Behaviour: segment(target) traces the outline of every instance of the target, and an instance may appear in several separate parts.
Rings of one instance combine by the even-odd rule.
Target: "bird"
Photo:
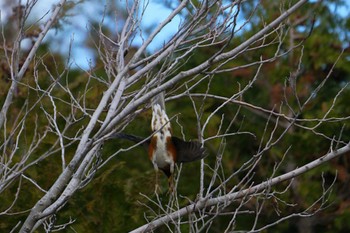
[[[206,149],[197,141],[185,141],[172,135],[172,130],[169,118],[165,112],[164,95],[160,94],[157,100],[152,104],[152,113],[151,128],[153,133],[151,137],[145,138],[130,134],[120,133],[120,132],[113,135],[114,138],[120,138],[129,140],[144,146],[148,151],[148,155],[153,165],[156,175],[156,183],[155,192],[157,193],[160,188],[158,184],[158,174],[160,169],[168,178],[169,190],[170,194],[174,188],[173,173],[174,175],[175,164],[186,163],[202,159],[207,156]]]

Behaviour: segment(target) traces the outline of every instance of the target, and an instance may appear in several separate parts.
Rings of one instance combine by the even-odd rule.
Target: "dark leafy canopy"
[[[262,58],[266,59],[273,56],[277,51],[281,56],[264,64],[257,83],[241,97],[247,102],[292,117],[298,115],[299,119],[315,119],[324,116],[332,105],[336,106],[327,116],[336,118],[350,115],[350,91],[346,85],[350,80],[349,58],[350,54],[349,41],[350,19],[338,15],[337,7],[344,5],[345,1],[311,1],[297,14],[293,15],[280,31],[283,42],[280,46],[272,40],[270,46],[248,51],[226,64],[226,68],[233,67],[247,63],[251,65],[241,69],[216,75],[210,81],[209,93],[228,97],[232,91],[238,92],[242,86],[247,84],[258,68],[253,62]],[[109,164],[96,173],[91,184],[83,188],[64,208],[57,216],[57,223],[67,222],[71,217],[77,220],[72,226],[76,232],[90,231],[99,232],[123,232],[128,231],[144,223],[144,215],[152,216],[152,212],[147,210],[141,203],[153,204],[148,200],[138,194],[141,192],[151,196],[154,189],[153,170],[144,150],[135,148],[111,160]],[[273,199],[268,204],[270,208],[264,208],[260,217],[261,224],[269,223],[271,219],[277,219],[279,212],[287,213],[305,209],[318,197],[322,190],[320,173],[322,172],[327,186],[336,177],[336,182],[330,198],[332,202],[331,206],[315,216],[306,223],[297,218],[272,228],[271,232],[295,232],[307,225],[313,232],[349,232],[350,178],[349,156],[345,156],[304,175],[291,192],[287,192],[280,195],[281,200],[298,204],[291,207],[277,205]],[[300,121],[301,127],[292,127],[279,145],[267,151],[261,164],[255,171],[254,182],[265,180],[271,175],[273,165],[284,157],[286,166],[280,172],[302,165],[328,151],[331,139],[340,135],[343,142],[350,141],[349,121],[335,121],[325,123]],[[230,129],[227,133],[250,131],[256,136],[240,134],[226,138],[226,147],[223,153],[223,177],[228,176],[234,171],[238,170],[260,147],[260,139],[269,140],[262,129],[267,128],[270,133],[274,125],[265,126],[267,118],[274,116],[232,104],[217,111],[204,137],[214,136],[223,116],[236,121],[223,123],[221,127]],[[0,229],[7,233],[19,220],[24,219],[27,210],[33,206],[33,202],[43,195],[29,180],[20,180],[1,195],[0,211],[11,205],[19,182],[22,182],[20,194],[13,211],[21,214],[0,216]],[[261,26],[275,18],[281,9],[280,1],[259,1],[262,5],[256,8],[258,1],[245,1],[241,10],[245,17],[252,17],[249,29],[239,34],[235,34],[227,49],[238,45],[256,32]],[[48,188],[60,173],[60,152],[53,131],[49,135],[36,151],[38,155],[52,149],[50,160],[38,161],[38,167],[26,170],[26,176],[38,182],[44,189]],[[68,72],[62,82],[67,84],[74,95],[78,97],[83,90],[90,89],[86,97],[86,107],[93,107],[101,97],[104,84],[95,80],[88,80],[85,73],[76,70]],[[41,105],[34,108],[26,118],[26,133],[21,142],[20,154],[25,154],[35,136],[31,134],[36,126],[42,134],[45,130],[41,125],[48,124],[45,111],[51,103],[49,98],[43,97]],[[32,78],[33,67],[27,73],[16,93],[17,97],[9,115],[14,116],[21,116],[23,108],[31,108],[42,94],[29,87],[36,85]],[[193,123],[197,120],[187,98],[167,102],[168,113],[174,115],[178,113],[181,105],[180,122],[188,138],[195,138],[197,133]],[[184,166],[178,188],[178,192],[191,199],[198,189],[198,163]],[[50,84],[43,76],[48,72],[64,72],[65,57],[57,53],[49,56],[43,56],[43,61],[38,63],[40,85],[43,90]],[[219,44],[209,48],[197,49],[189,60],[184,61],[182,69],[186,70],[212,56],[223,47]],[[149,135],[150,112],[144,111],[128,126],[127,130],[139,135]],[[4,58],[5,49],[1,49],[0,71],[0,102],[3,104],[10,77]],[[108,140],[101,153],[102,157],[114,153],[119,148],[130,145],[119,140]],[[210,166],[214,166],[216,152],[221,140],[209,140],[206,145],[210,150],[210,155],[206,160]],[[62,113],[72,111],[68,96],[62,95],[59,87],[54,93],[62,100],[59,107]],[[253,224],[254,216],[242,215],[237,218],[237,229],[246,229]],[[88,120],[83,114],[67,135],[74,138]],[[223,216],[214,221],[212,228],[221,233],[231,218]],[[223,102],[215,99],[207,99],[204,108],[207,116]],[[102,61],[97,60],[93,70],[94,74],[108,80],[104,71],[105,67]],[[15,24],[6,24],[5,29],[7,35],[15,35]],[[209,85],[205,84],[196,87],[192,92],[205,92]],[[86,44],[92,50],[96,51],[93,31],[91,39]],[[40,54],[49,53],[50,41],[40,48]],[[322,90],[314,95],[314,91],[325,79],[330,76]],[[66,153],[72,156],[76,148],[74,143],[67,148]],[[239,174],[226,188],[231,188],[240,181]],[[8,120],[8,132],[18,118],[14,117]],[[59,127],[64,128],[66,122],[63,114],[60,118]],[[175,87],[168,92],[175,95],[182,87]],[[181,135],[181,127],[174,127],[175,135]],[[344,87],[341,95],[334,102],[334,96]],[[283,132],[283,120],[279,120],[282,127],[277,130]],[[234,211],[236,206],[232,205],[227,211]],[[108,28],[104,28],[109,35],[114,35]],[[294,1],[285,1],[285,7]],[[298,95],[292,92],[295,85]],[[28,35],[33,41],[36,35]],[[303,129],[316,127],[313,131]],[[310,98],[306,106],[301,105]],[[180,200],[182,205],[188,200]],[[252,202],[250,209],[256,208]],[[341,59],[333,66],[340,55]],[[266,40],[276,38],[267,36]],[[207,169],[208,178],[211,170]],[[288,156],[284,156],[288,149]]]

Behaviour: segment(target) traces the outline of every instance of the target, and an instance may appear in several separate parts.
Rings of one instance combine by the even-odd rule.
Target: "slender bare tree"
[[[32,232],[41,227],[47,232],[64,229],[74,222],[74,219],[62,225],[56,225],[55,216],[79,190],[89,184],[98,170],[111,164],[111,159],[136,147],[116,148],[114,153],[102,156],[101,147],[116,133],[121,133],[141,113],[150,108],[152,98],[165,91],[166,102],[188,99],[192,104],[193,112],[197,120],[196,124],[198,140],[206,147],[214,140],[220,140],[219,147],[210,147],[209,152],[215,164],[209,165],[204,158],[201,162],[199,183],[200,187],[195,200],[189,200],[189,204],[182,206],[176,188],[166,204],[157,194],[145,196],[153,205],[144,205],[145,210],[153,212],[154,216],[145,218],[149,222],[131,232],[150,232],[163,225],[170,231],[180,232],[182,225],[187,225],[191,232],[206,232],[217,218],[224,216],[230,219],[224,228],[226,232],[235,232],[240,215],[248,214],[255,217],[249,229],[241,230],[249,232],[259,232],[294,217],[311,217],[328,206],[328,196],[333,185],[320,184],[324,190],[312,205],[291,214],[278,213],[279,217],[263,225],[259,224],[262,212],[270,200],[278,205],[293,206],[278,197],[291,191],[297,183],[294,178],[349,152],[349,142],[343,141],[341,132],[336,136],[322,135],[329,143],[329,152],[301,166],[291,166],[287,169],[281,169],[285,164],[284,158],[288,156],[290,147],[286,149],[282,159],[276,160],[274,165],[267,168],[270,172],[257,183],[253,179],[255,171],[261,164],[266,153],[276,147],[292,130],[303,129],[319,135],[318,126],[332,122],[346,122],[350,116],[332,117],[330,113],[335,109],[337,100],[347,88],[346,83],[334,97],[334,102],[321,117],[313,119],[300,117],[308,105],[323,88],[332,75],[332,68],[320,83],[305,98],[301,98],[295,83],[296,78],[301,71],[301,52],[298,65],[289,67],[291,75],[283,85],[284,95],[294,95],[297,108],[291,106],[286,96],[282,102],[266,108],[245,100],[244,95],[258,83],[264,81],[263,69],[266,64],[272,63],[302,46],[303,41],[291,44],[289,48],[282,48],[288,34],[295,35],[294,27],[299,23],[291,20],[290,16],[300,11],[307,0],[280,2],[274,19],[257,26],[259,30],[242,43],[232,45],[234,38],[249,27],[256,12],[262,5],[253,1],[254,6],[249,14],[241,15],[242,10],[249,1],[222,1],[216,0],[196,1],[184,0],[171,3],[171,13],[146,36],[142,24],[149,1],[128,1],[124,3],[126,17],[115,23],[123,27],[116,27],[115,37],[104,34],[104,15],[96,30],[98,37],[96,44],[97,57],[103,64],[105,78],[96,74],[93,69],[85,71],[84,77],[77,81],[71,80],[69,62],[62,64],[53,56],[48,63],[48,54],[39,53],[46,34],[68,17],[67,8],[77,7],[63,0],[58,1],[38,28],[37,33],[27,36],[32,31],[27,19],[38,0],[28,0],[25,4],[16,6],[17,11],[16,32],[12,39],[2,30],[1,60],[8,72],[8,83],[1,102],[0,123],[1,134],[0,195],[11,189],[14,197],[11,204],[1,209],[0,217],[16,211],[26,213],[26,219],[13,227],[12,231]],[[231,128],[242,108],[266,120],[266,125],[261,130],[260,144],[239,169],[227,173],[222,163],[228,137],[242,135],[257,137],[253,132],[239,130],[232,132]],[[228,74],[248,67],[256,67],[255,73],[248,75],[246,82],[240,84],[238,90],[224,91],[230,95],[219,95],[212,91],[212,81],[223,74]],[[38,164],[43,162],[49,164],[53,156],[59,156],[61,169],[48,187],[28,175],[28,171],[41,169]],[[31,209],[18,211],[17,202],[21,194],[23,180],[28,182],[43,195],[35,201]],[[151,43],[175,17],[180,17],[181,21],[175,34],[155,50],[150,50]],[[242,64],[234,63],[238,58],[270,46],[276,50],[271,57],[264,57]],[[222,116],[214,130],[211,123],[221,110],[231,106],[238,106],[236,115],[232,120]],[[204,113],[205,105],[210,99],[221,103],[208,114]],[[198,55],[207,50],[214,51],[189,68],[188,64]],[[23,52],[23,44],[30,37],[33,43],[27,52]],[[14,105],[18,98],[24,98],[21,109]],[[90,92],[97,90],[94,102],[89,101]],[[285,190],[279,191],[273,188],[278,184],[284,184]],[[181,178],[181,165],[177,170],[176,182]],[[75,90],[75,84],[85,87],[83,92]],[[135,46],[135,39],[142,41],[141,46]],[[312,18],[312,14],[306,14],[304,20]],[[19,94],[17,90],[26,90],[25,94]],[[334,65],[343,58],[340,54]]]

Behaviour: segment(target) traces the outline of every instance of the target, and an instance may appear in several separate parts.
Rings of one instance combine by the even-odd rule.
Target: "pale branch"
[[[134,63],[134,61],[138,60],[142,53],[144,53],[144,52],[150,43],[152,42],[156,35],[158,35],[161,30],[184,8],[185,8],[188,2],[188,0],[183,0],[176,9],[161,23],[158,26],[148,37],[148,38],[138,50],[134,55],[131,60],[130,63]]]
[[[265,27],[248,39],[232,50],[228,52],[222,54],[216,57],[213,61],[215,63],[219,61],[230,59],[231,59],[241,52],[243,51],[256,41],[261,38],[267,33],[275,28],[281,23],[285,20],[293,13],[297,10],[304,4],[308,1],[306,0],[300,0],[292,6],[288,9],[287,9],[278,17],[273,21],[267,25]]]
[[[273,122],[277,122],[282,128],[289,128],[290,122],[294,121],[293,126],[312,131],[316,135],[321,136],[329,140],[333,139],[322,133],[316,131],[316,127],[310,127],[302,124],[305,123],[315,123],[317,127],[325,123],[341,122],[349,120],[350,116],[336,117],[333,116],[327,117],[330,112],[334,109],[337,99],[341,94],[349,85],[347,82],[339,91],[336,95],[335,99],[332,101],[332,105],[328,108],[327,112],[322,117],[318,118],[296,118],[292,116],[289,116],[284,113],[261,107],[248,102],[218,95],[199,93],[183,93],[166,98],[167,101],[172,101],[189,95],[192,97],[198,97],[215,99],[223,101],[228,101],[239,106],[241,106],[255,114],[265,119],[268,119]],[[345,146],[346,142],[338,141]],[[278,117],[285,120],[281,120],[277,121]],[[204,139],[208,141],[208,138]]]
[[[18,199],[22,184],[22,180],[20,177],[18,184],[16,192],[14,196],[13,200],[9,206],[4,210],[1,209],[0,216],[3,215],[8,214],[15,205],[15,204]]]
[[[51,16],[47,21],[44,26],[42,30],[31,49],[22,66],[17,73],[17,70],[15,71],[16,75],[12,77],[11,87],[8,91],[7,95],[0,112],[0,129],[3,128],[7,113],[10,106],[13,100],[14,94],[17,88],[18,82],[20,82],[28,68],[35,56],[38,49],[42,43],[44,38],[55,22],[56,22],[60,12],[64,5],[67,0],[61,0],[55,7]],[[20,40],[22,40],[22,35],[18,35],[18,43],[17,51],[21,50],[19,47],[20,45]]]
[[[308,207],[302,211],[301,211],[297,213],[292,213],[286,216],[281,217],[275,221],[272,222],[265,225],[258,229],[252,230],[249,232],[255,232],[257,233],[277,225],[281,223],[292,218],[299,217],[303,218],[308,217],[314,216],[316,214],[325,209],[329,206],[328,201],[333,187],[334,187],[337,177],[335,177],[333,181],[329,186],[328,188],[325,188],[325,179],[323,175],[322,176],[322,186],[323,190],[320,195],[320,197],[316,200]],[[277,199],[275,195],[271,197]]]
[[[108,90],[104,94],[100,103],[93,114],[87,126],[84,131],[75,155],[66,168],[65,168],[60,176],[44,196],[38,202],[32,210],[22,227],[20,232],[27,232],[31,230],[40,218],[42,218],[51,214],[67,201],[70,197],[76,190],[79,185],[80,178],[76,179],[72,179],[73,174],[75,173],[77,168],[79,167],[80,173],[84,171],[89,161],[85,161],[92,158],[86,155],[84,159],[85,163],[81,163],[83,156],[91,146],[92,142],[89,138],[89,136],[94,127],[97,122],[99,116],[102,112],[107,103],[109,98],[112,94],[115,89],[119,84],[119,80],[120,79],[116,78]],[[95,151],[91,149],[88,154],[93,155]],[[120,73],[118,77],[123,77],[124,73]],[[65,189],[65,187],[69,182],[69,184]]]
[[[257,40],[276,27],[284,20],[304,4],[307,0],[301,0],[293,6],[253,36],[240,45],[228,52],[223,53],[216,56],[189,70],[180,72],[169,80],[160,85],[156,88],[149,91],[145,94],[131,103],[128,104],[110,123],[106,128],[105,132],[109,132],[120,120],[124,118],[142,104],[164,90],[170,88],[175,84],[186,78],[190,76],[195,75],[209,68],[214,64],[224,60],[230,59],[242,52],[246,49]],[[146,72],[151,69],[173,50],[173,47],[179,44],[174,42],[174,44],[162,52],[157,58],[150,62],[139,70],[128,79],[129,83],[133,83],[135,80],[140,78]],[[177,41],[181,41],[187,34],[181,36]],[[127,64],[123,70],[124,71],[130,67],[130,64]]]
[[[229,98],[225,101],[211,113],[209,117],[208,117],[203,125],[201,135],[204,135],[204,131],[205,131],[210,120],[214,115],[215,113],[228,104],[231,100],[235,99],[244,94],[247,90],[251,88],[256,81],[260,72],[261,66],[262,68],[262,64],[260,64],[252,80],[240,91],[234,94]]]
[[[189,214],[209,207],[221,203],[230,203],[240,198],[246,197],[254,194],[261,191],[268,189],[273,186],[285,181],[290,180],[327,162],[333,159],[341,156],[349,152],[350,152],[350,144],[349,144],[337,150],[332,151],[317,159],[291,171],[279,176],[270,179],[257,185],[250,187],[246,189],[225,195],[217,197],[206,197],[192,204],[186,206],[172,213],[154,220],[149,223],[142,226],[130,232],[132,233],[143,232],[148,232],[154,230],[165,223],[169,222]]]

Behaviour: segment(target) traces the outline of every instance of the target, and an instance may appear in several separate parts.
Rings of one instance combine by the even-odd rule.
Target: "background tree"
[[[256,1],[191,1],[171,2],[167,5],[173,12],[160,24],[146,30],[142,24],[148,5],[140,1],[112,2],[98,18],[92,16],[86,45],[95,55],[95,60],[87,70],[72,68],[71,49],[65,55],[55,51],[55,36],[49,35],[50,40],[43,40],[50,30],[58,35],[78,9],[84,9],[84,0],[77,4],[61,0],[43,20],[30,20],[31,11],[38,1],[29,1],[24,5],[7,5],[9,17],[2,23],[0,87],[1,105],[0,126],[1,130],[0,193],[2,201],[0,205],[1,228],[8,231],[30,232],[41,228],[48,232],[69,227],[77,232],[89,230],[115,232],[126,231],[145,232],[160,227],[160,231],[246,231],[259,232],[265,229],[278,232],[319,232],[348,231],[348,176],[349,130],[349,109],[348,104],[349,60],[348,19],[338,16],[336,8],[344,5],[343,1],[280,1],[271,3]],[[110,137],[115,132],[128,132],[142,136],[150,136],[150,100],[162,91],[166,91],[166,106],[176,135],[188,140],[196,138],[208,148],[209,156],[203,161],[178,167],[174,195],[155,194],[152,166],[142,148]],[[153,41],[176,16],[181,18],[178,30],[170,39],[156,49],[150,49]],[[76,46],[72,40],[70,49]]]

